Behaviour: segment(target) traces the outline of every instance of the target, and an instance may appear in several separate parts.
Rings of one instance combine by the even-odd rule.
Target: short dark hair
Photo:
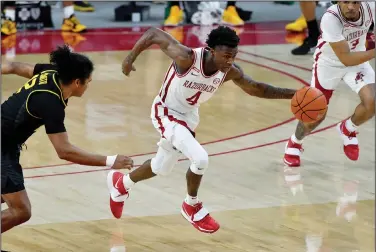
[[[62,46],[58,46],[56,50],[52,51],[50,54],[50,63],[56,66],[58,74],[58,76],[64,86],[65,85],[70,84],[73,80],[78,79],[83,83],[87,79],[88,79],[94,70],[94,66],[92,62],[89,58],[84,55],[77,53],[73,52],[67,44]]]
[[[234,30],[226,26],[220,26],[215,29],[212,30],[208,36],[206,42],[208,46],[209,47],[213,49],[217,46],[226,46],[232,48],[234,48],[238,46],[240,40],[238,36]]]

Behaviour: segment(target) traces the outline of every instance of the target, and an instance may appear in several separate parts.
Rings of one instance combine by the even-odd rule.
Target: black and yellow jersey
[[[58,73],[55,69],[55,65],[45,64],[36,64],[34,70],[34,76],[29,80],[1,105],[1,118],[2,148],[9,146],[18,146],[24,143],[40,126],[45,125],[47,134],[65,132],[64,120],[65,118],[65,110],[68,100],[64,100],[62,92],[58,80]]]

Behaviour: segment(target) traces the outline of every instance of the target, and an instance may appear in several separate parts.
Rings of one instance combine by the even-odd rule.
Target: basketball
[[[327,102],[326,98],[322,92],[318,89],[313,87],[305,87],[298,90],[293,97],[291,101],[291,110],[297,119],[303,122],[309,123],[310,122],[314,122],[320,119],[325,113],[327,109]]]

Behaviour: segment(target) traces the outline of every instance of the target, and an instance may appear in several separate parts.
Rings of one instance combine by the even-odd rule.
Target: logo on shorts
[[[357,85],[359,81],[365,81],[363,80],[364,74],[361,72],[359,72],[356,74],[355,81]]]
[[[220,79],[219,78],[215,78],[213,81],[213,85],[214,84],[216,85],[220,83]]]

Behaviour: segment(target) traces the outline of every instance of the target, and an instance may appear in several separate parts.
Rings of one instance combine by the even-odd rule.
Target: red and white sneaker
[[[349,159],[354,161],[358,160],[359,156],[359,149],[358,140],[356,136],[358,132],[350,132],[346,127],[346,120],[345,120],[338,124],[337,125],[337,130],[339,133],[344,142],[344,151],[346,155]]]
[[[183,202],[182,206],[181,213],[185,219],[189,221],[195,228],[202,232],[207,233],[213,233],[217,231],[220,227],[220,226],[210,215],[207,209],[203,207],[201,202],[200,202],[193,206],[190,205],[185,202]]]
[[[294,142],[290,138],[287,143],[285,148],[284,163],[289,166],[292,167],[296,167],[300,166],[300,155],[303,150],[302,145]]]
[[[110,205],[111,211],[115,218],[121,218],[123,210],[124,202],[128,197],[129,195],[128,191],[125,187],[123,183],[123,180],[124,174],[120,172],[116,171],[110,171],[107,176],[107,184],[110,194]]]

